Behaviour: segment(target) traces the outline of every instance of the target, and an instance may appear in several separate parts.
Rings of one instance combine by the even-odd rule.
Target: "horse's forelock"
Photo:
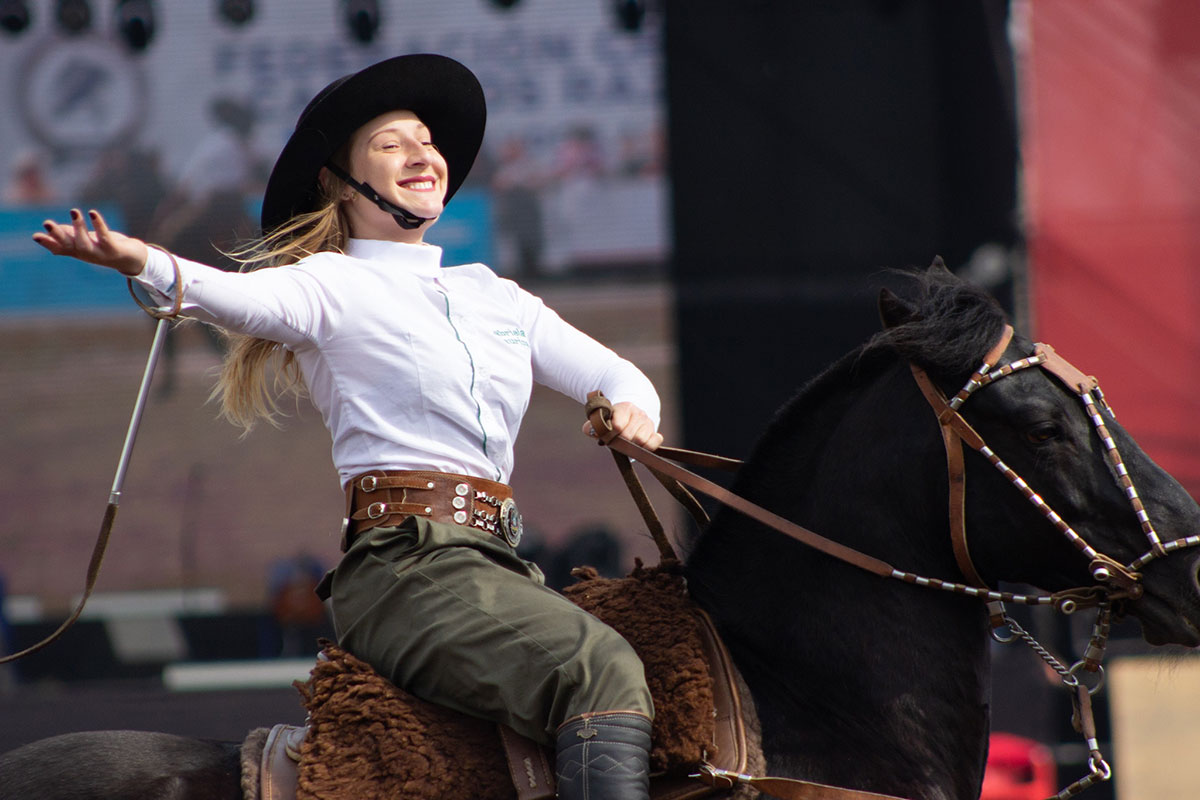
[[[992,296],[985,291],[955,276],[944,268],[935,266],[921,272],[899,273],[909,280],[909,291],[905,292],[913,313],[904,323],[880,331],[867,343],[866,352],[889,348],[904,359],[915,363],[935,373],[947,375],[968,374],[978,367],[982,359],[999,338],[1007,321],[1004,312]]]

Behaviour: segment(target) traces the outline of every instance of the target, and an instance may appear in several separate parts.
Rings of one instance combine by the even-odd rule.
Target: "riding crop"
[[[76,606],[68,618],[52,633],[41,641],[18,652],[0,657],[0,664],[11,662],[44,648],[62,636],[79,618],[94,588],[114,523],[126,474],[148,395],[154,371],[166,338],[170,322],[167,318],[159,318],[127,432],[98,536],[92,552],[86,575],[85,588]]]

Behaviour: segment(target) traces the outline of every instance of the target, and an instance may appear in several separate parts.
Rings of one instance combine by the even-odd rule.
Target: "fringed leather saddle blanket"
[[[246,741],[244,761],[258,761],[249,770],[262,777],[260,800],[281,800],[294,789],[297,800],[379,800],[402,797],[408,800],[521,800],[554,796],[552,755],[503,728],[508,757],[496,725],[421,701],[382,678],[369,665],[330,644],[306,684],[297,684],[309,714],[307,737],[300,729],[277,726],[269,736],[260,731]],[[640,563],[628,579],[602,579],[589,567],[575,571],[580,581],[564,592],[571,600],[620,632],[641,656],[656,709],[651,757],[654,798],[684,800],[713,793],[715,789],[690,777],[702,763],[737,773],[762,773],[763,760],[753,721],[748,738],[732,665],[708,618],[689,601],[677,562],[646,569]],[[288,767],[289,753],[300,765]],[[284,762],[282,771],[271,765]]]

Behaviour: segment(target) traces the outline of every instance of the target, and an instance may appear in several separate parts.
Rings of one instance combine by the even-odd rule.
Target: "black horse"
[[[719,512],[695,542],[685,567],[692,597],[714,618],[757,704],[769,773],[910,798],[934,800],[978,797],[986,755],[989,701],[989,626],[980,599],[880,577],[807,548],[731,510]],[[885,330],[834,365],[779,412],[735,480],[735,491],[786,518],[911,573],[958,582],[964,580],[948,536],[946,455],[935,417],[909,367],[918,364],[950,396],[960,389],[1006,329],[1002,312],[990,298],[939,268],[915,276],[909,301],[885,292],[881,304]],[[1128,565],[1152,547],[1079,396],[1041,369],[1028,368],[978,390],[962,411],[993,451],[1031,486],[1090,547]],[[237,798],[236,746],[136,733],[103,748],[104,735],[77,734],[36,742],[0,758],[0,797],[122,797]],[[966,529],[976,569],[991,586],[1004,581],[1057,590],[1096,584],[1086,556],[982,456],[966,453]],[[1150,643],[1200,644],[1200,599],[1195,552],[1184,550],[1144,562],[1140,596],[1118,600],[1118,607],[1140,620]],[[1099,415],[1116,444],[1162,543],[1200,533],[1200,507],[1100,408]],[[1033,344],[1017,336],[1003,353],[1005,363],[1032,355]]]
[[[986,756],[989,717],[989,627],[983,602],[884,579],[797,546],[734,511],[717,514],[687,562],[690,592],[714,617],[757,702],[770,772],[913,798],[977,798]],[[779,413],[737,477],[734,490],[791,520],[908,571],[961,582],[948,533],[946,456],[933,412],[914,380],[910,364],[922,366],[949,396],[958,391],[1001,335],[1006,322],[993,301],[935,268],[919,278],[914,303],[885,294],[880,305],[886,328],[864,347],[832,366]],[[1078,397],[1040,369],[1025,369],[982,389],[963,408],[963,414],[996,453],[1093,547],[1127,564],[1151,547]],[[982,456],[967,452],[966,526],[975,563],[990,586],[1002,580],[1055,590],[1091,584],[1088,560]],[[1185,550],[1145,567],[1145,596],[1128,606],[1152,644],[1200,645],[1197,555]],[[1163,541],[1200,533],[1200,508],[1175,480],[1163,472],[1107,414],[1104,421]],[[1032,343],[1016,336],[1005,352],[1005,362],[1032,355]]]

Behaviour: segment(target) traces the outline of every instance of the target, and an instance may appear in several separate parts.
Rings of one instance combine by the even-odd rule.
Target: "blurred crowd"
[[[255,233],[258,206],[272,158],[254,145],[257,121],[250,105],[233,97],[215,97],[208,106],[209,128],[177,169],[166,169],[157,150],[135,143],[118,143],[97,154],[83,183],[67,192],[55,185],[54,154],[31,148],[12,161],[3,195],[4,205],[13,207],[101,206],[117,210],[121,231],[155,243],[188,258],[226,268],[237,268],[226,254]],[[554,136],[505,135],[487,141],[466,186],[486,192],[490,200],[494,261],[491,266],[503,275],[520,280],[561,277],[571,268],[570,244],[593,222],[601,186],[665,179],[664,133],[658,128],[628,132],[606,150],[595,127],[579,123]]]

